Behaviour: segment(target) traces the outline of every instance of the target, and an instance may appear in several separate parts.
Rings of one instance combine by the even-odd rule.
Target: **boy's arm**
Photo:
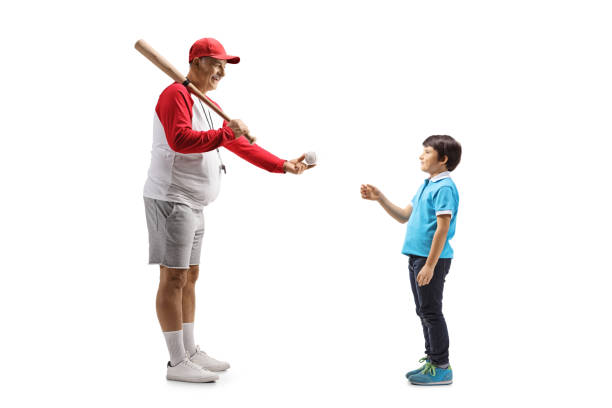
[[[400,223],[405,223],[409,220],[413,208],[411,203],[405,208],[401,208],[391,202],[381,193],[379,189],[374,186],[368,184],[361,186],[361,192],[362,198],[376,201],[383,207],[388,214]]]
[[[377,201],[389,215],[399,222],[403,224],[407,222],[411,215],[413,208],[411,203],[403,209],[389,201],[382,193],[380,197]]]
[[[419,286],[424,286],[430,283],[433,276],[435,267],[438,261],[440,255],[444,247],[450,224],[451,218],[451,214],[437,215],[437,226],[427,260],[417,276],[417,282]]]

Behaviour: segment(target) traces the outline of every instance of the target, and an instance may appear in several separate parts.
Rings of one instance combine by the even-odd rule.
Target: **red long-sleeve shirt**
[[[251,145],[244,137],[235,138],[233,131],[216,114],[212,113],[193,97],[182,84],[174,83],[165,89],[160,96],[155,112],[151,164],[143,193],[147,197],[168,201],[184,203],[194,208],[201,208],[214,200],[218,195],[221,175],[219,154],[214,151],[220,147],[224,147],[249,162],[270,172],[282,173],[285,160],[281,159],[255,144]]]
[[[251,145],[244,137],[236,138],[231,128],[223,120],[223,126],[218,129],[200,131],[192,129],[193,108],[194,102],[188,90],[181,84],[175,83],[164,90],[160,96],[159,101],[156,107],[156,112],[164,128],[168,144],[174,151],[185,154],[192,153],[201,153],[213,150],[221,146],[226,148],[245,160],[261,168],[271,172],[282,173],[284,161],[256,144]],[[211,100],[216,105],[220,108],[218,104]]]

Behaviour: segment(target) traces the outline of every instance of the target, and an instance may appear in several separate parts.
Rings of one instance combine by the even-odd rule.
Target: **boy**
[[[450,174],[460,162],[461,154],[461,145],[450,136],[442,135],[429,136],[423,143],[424,150],[420,157],[421,169],[430,175],[419,189],[409,205],[405,208],[401,208],[392,203],[375,187],[369,184],[361,186],[362,199],[376,200],[386,211],[392,217],[402,224],[408,222],[405,240],[402,253],[409,256],[409,268],[411,285],[416,307],[416,313],[421,319],[425,341],[425,356],[419,362],[426,362],[423,366],[406,374],[409,381],[416,385],[443,385],[452,383],[452,373],[448,357],[449,340],[446,323],[442,311],[442,302],[445,277],[449,270],[453,253],[449,240],[454,237],[459,198],[455,183],[450,179]]]

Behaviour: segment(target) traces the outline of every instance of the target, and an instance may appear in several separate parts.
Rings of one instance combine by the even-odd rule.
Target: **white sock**
[[[163,332],[167,345],[170,356],[170,362],[172,366],[176,365],[180,362],[185,359],[185,348],[183,342],[183,330],[178,330],[180,331]]]
[[[194,338],[194,323],[183,323],[183,338],[184,346],[185,350],[189,353],[189,357],[196,353],[196,346]]]

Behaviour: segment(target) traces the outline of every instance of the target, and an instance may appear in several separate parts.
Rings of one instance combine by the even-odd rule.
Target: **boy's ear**
[[[443,159],[439,161],[442,163],[446,165],[448,161],[448,156],[446,155],[444,155]]]

